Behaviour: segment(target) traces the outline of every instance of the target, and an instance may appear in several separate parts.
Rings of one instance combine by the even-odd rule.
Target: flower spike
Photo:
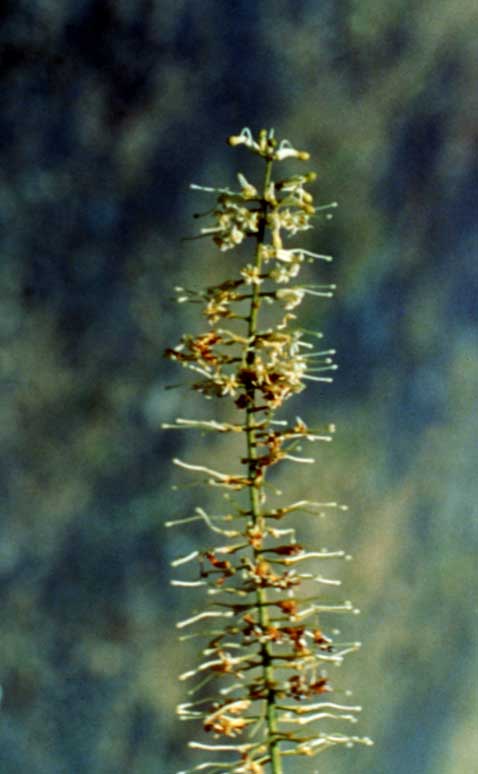
[[[289,239],[312,227],[318,213],[336,205],[316,206],[307,186],[315,180],[315,173],[295,174],[273,180],[272,167],[285,160],[308,161],[309,155],[263,129],[256,138],[247,127],[227,141],[232,148],[241,146],[262,158],[265,164],[262,183],[251,182],[238,172],[239,190],[193,185],[194,189],[217,198],[205,216],[212,218],[200,231],[222,252],[250,243],[253,254],[233,276],[205,289],[176,288],[178,302],[201,304],[206,329],[195,335],[186,334],[164,354],[194,374],[192,389],[207,397],[231,402],[234,418],[229,421],[178,418],[164,428],[243,436],[243,453],[230,474],[223,460],[214,468],[202,462],[173,460],[178,467],[200,477],[208,486],[224,488],[229,510],[212,516],[202,507],[167,522],[167,526],[204,525],[206,545],[174,560],[172,566],[188,572],[186,579],[172,579],[173,586],[196,589],[204,601],[176,626],[189,632],[179,639],[204,642],[197,665],[179,677],[193,685],[188,694],[198,698],[178,706],[179,719],[199,722],[210,739],[188,743],[211,758],[177,774],[200,772],[243,774],[282,774],[289,756],[313,756],[336,745],[372,744],[368,738],[330,732],[330,724],[355,723],[362,707],[329,700],[334,691],[326,670],[360,648],[359,642],[335,642],[327,624],[328,615],[358,613],[352,602],[331,596],[341,580],[322,575],[323,562],[350,559],[342,550],[304,546],[296,540],[298,513],[320,516],[348,509],[337,502],[301,499],[281,506],[268,507],[269,469],[280,462],[310,464],[315,461],[302,450],[302,444],[333,440],[334,424],[311,429],[299,416],[295,421],[277,418],[277,411],[309,382],[332,382],[335,350],[318,348],[315,341],[321,334],[298,327],[295,311],[309,299],[331,299],[336,288],[334,284],[311,283],[297,279],[306,265],[318,261],[330,262],[330,256],[289,245]]]

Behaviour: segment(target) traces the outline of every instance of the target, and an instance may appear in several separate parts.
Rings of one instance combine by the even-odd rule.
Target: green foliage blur
[[[459,774],[475,771],[478,758],[477,528],[478,263],[478,159],[478,6],[471,0],[343,0],[229,0],[6,0],[0,12],[0,215],[2,242],[0,265],[0,430],[1,456],[0,586],[2,618],[0,644],[0,771],[4,774],[163,774],[188,766],[196,756],[184,746],[194,731],[175,720],[174,705],[186,697],[175,676],[197,660],[195,649],[177,644],[175,622],[195,602],[169,586],[171,559],[208,539],[199,529],[166,532],[163,522],[205,504],[206,492],[197,487],[170,489],[185,480],[172,469],[171,456],[227,460],[228,446],[194,435],[161,432],[160,422],[223,411],[175,384],[183,381],[182,370],[162,360],[162,350],[202,324],[192,308],[177,307],[171,300],[173,285],[199,285],[227,277],[236,258],[200,241],[180,241],[198,231],[191,215],[210,206],[204,194],[188,190],[189,183],[233,185],[236,170],[255,176],[246,152],[228,149],[224,139],[244,127],[269,127],[311,153],[320,201],[339,200],[337,215],[306,236],[309,249],[335,254],[336,261],[316,274],[339,285],[337,300],[305,305],[308,326],[324,330],[327,346],[336,346],[341,367],[333,387],[311,388],[289,406],[309,422],[337,422],[337,440],[320,453],[319,465],[301,481],[284,466],[279,481],[286,492],[348,501],[351,510],[309,530],[311,543],[346,548],[356,559],[343,568],[343,595],[362,607],[362,617],[340,621],[344,633],[365,643],[332,680],[364,707],[358,732],[375,738],[375,748],[332,752],[299,768],[329,774]]]

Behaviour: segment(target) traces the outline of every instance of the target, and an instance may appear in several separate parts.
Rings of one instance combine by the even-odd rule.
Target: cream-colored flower
[[[245,237],[252,233],[257,233],[259,224],[258,213],[236,203],[233,196],[229,196],[225,193],[221,198],[221,207],[217,208],[214,213],[217,220],[217,226],[201,228],[201,234],[206,235],[211,235],[214,241],[221,250],[225,251],[233,248],[242,242]]]
[[[259,268],[248,263],[242,270],[241,268],[240,274],[248,285],[259,285],[263,283],[263,279],[260,274]]]
[[[254,141],[251,132],[248,128],[244,128],[239,135],[231,136],[228,139],[228,144],[234,147],[235,146],[243,145],[248,148],[257,152],[259,152],[260,148],[259,144]]]
[[[257,188],[250,183],[241,172],[237,175],[242,191],[241,190],[242,196],[245,200],[258,199],[259,195]]]
[[[274,154],[274,160],[281,161],[288,158],[296,158],[300,160],[310,160],[310,154],[305,151],[300,151],[292,147],[290,143],[286,140],[283,140]]]
[[[300,288],[281,288],[276,291],[276,298],[281,301],[285,305],[285,309],[289,310],[294,308],[301,304],[305,294],[304,290]]]

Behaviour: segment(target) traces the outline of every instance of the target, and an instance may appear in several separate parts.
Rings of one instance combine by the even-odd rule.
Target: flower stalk
[[[191,741],[190,747],[222,757],[199,763],[181,774],[204,771],[238,774],[284,774],[284,761],[291,756],[312,756],[334,745],[372,744],[369,739],[329,731],[331,722],[355,723],[361,707],[323,699],[333,692],[326,666],[340,665],[346,655],[358,649],[361,643],[335,642],[322,623],[328,614],[357,612],[350,601],[338,602],[328,597],[327,590],[341,582],[317,572],[317,563],[346,557],[343,551],[308,550],[297,541],[294,523],[278,526],[276,522],[289,521],[298,513],[315,515],[346,506],[303,500],[279,506],[268,505],[268,469],[278,463],[309,464],[315,460],[303,454],[300,443],[330,442],[335,426],[309,428],[303,420],[277,420],[276,413],[291,396],[302,391],[307,381],[330,382],[334,351],[316,349],[315,340],[321,335],[308,333],[297,325],[294,310],[306,297],[332,297],[335,286],[300,283],[298,277],[305,263],[331,260],[329,256],[285,245],[284,240],[312,227],[312,222],[325,207],[316,207],[306,186],[316,178],[312,172],[273,181],[274,164],[290,158],[305,162],[310,156],[263,130],[256,141],[246,128],[228,141],[231,146],[244,146],[265,161],[262,183],[258,188],[239,173],[239,191],[197,186],[193,188],[218,197],[212,212],[215,222],[200,231],[223,252],[254,240],[254,262],[240,268],[237,275],[205,290],[177,288],[178,303],[200,303],[209,328],[198,335],[184,335],[177,346],[166,351],[166,355],[194,373],[193,388],[208,398],[227,398],[234,403],[230,422],[178,418],[169,428],[244,435],[245,449],[240,471],[228,472],[177,459],[174,464],[202,477],[206,484],[223,489],[228,500],[236,503],[230,512],[213,515],[198,506],[194,514],[166,523],[171,527],[201,521],[212,536],[210,545],[174,560],[173,567],[196,567],[189,578],[172,580],[175,586],[206,590],[207,603],[177,625],[180,630],[193,629],[181,638],[203,640],[200,664],[179,677],[194,684],[189,694],[195,699],[177,707],[180,719],[200,721],[210,741]]]

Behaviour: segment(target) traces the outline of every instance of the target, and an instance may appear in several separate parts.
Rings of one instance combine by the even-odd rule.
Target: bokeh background
[[[164,519],[185,515],[210,497],[202,488],[170,488],[185,480],[172,469],[171,456],[228,454],[212,440],[161,431],[161,422],[180,416],[206,416],[214,407],[182,389],[164,389],[184,375],[161,357],[183,331],[199,329],[194,308],[173,305],[171,287],[226,278],[234,260],[199,241],[181,242],[198,228],[191,215],[209,205],[188,183],[233,185],[236,171],[250,169],[246,152],[227,148],[224,138],[244,127],[270,127],[312,153],[318,199],[341,203],[333,221],[308,234],[308,247],[337,256],[332,266],[316,266],[318,278],[339,286],[337,300],[303,307],[309,325],[325,331],[327,345],[337,347],[341,369],[333,387],[311,388],[296,402],[305,419],[337,423],[339,433],[310,478],[294,482],[295,490],[348,502],[351,510],[320,525],[309,539],[350,550],[356,559],[341,569],[345,591],[364,611],[342,626],[365,644],[335,678],[364,707],[359,732],[375,737],[375,748],[332,751],[298,769],[329,774],[461,774],[478,771],[478,623],[477,619],[478,463],[478,219],[478,7],[473,0],[227,0],[4,0],[0,24],[0,218],[1,224],[0,385],[1,503],[0,771],[4,774],[153,774],[176,771],[198,760],[184,745],[192,730],[174,720],[174,704],[185,696],[175,677],[197,654],[176,641],[175,621],[192,606],[191,598],[169,587],[170,559],[205,538],[199,530],[166,531]]]

